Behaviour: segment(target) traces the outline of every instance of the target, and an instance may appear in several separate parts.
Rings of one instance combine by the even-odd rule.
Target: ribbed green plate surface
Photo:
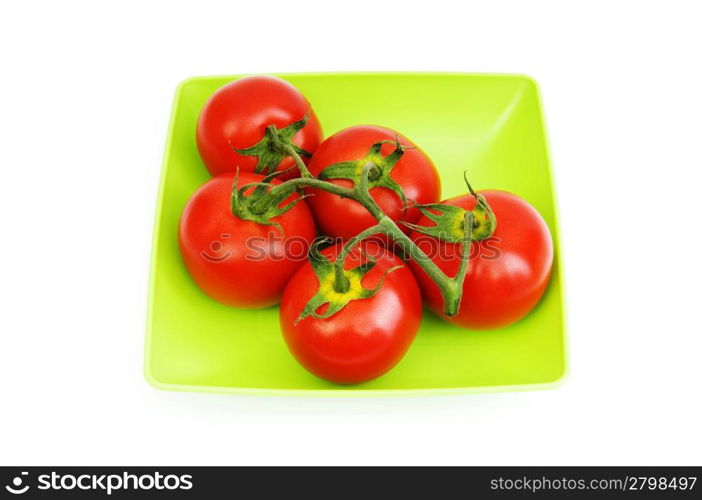
[[[496,188],[511,191],[527,199],[542,213],[554,236],[556,259],[552,281],[541,303],[523,321],[502,330],[468,331],[451,326],[426,311],[421,330],[406,357],[385,376],[364,384],[348,387],[331,384],[309,374],[288,353],[280,333],[277,308],[256,311],[227,308],[208,298],[194,285],[181,261],[177,244],[177,223],[187,199],[209,176],[200,159],[195,145],[195,124],[202,105],[216,89],[237,77],[203,77],[186,80],[177,89],[165,152],[154,235],[148,311],[145,369],[147,379],[158,388],[202,391],[346,395],[489,390],[548,387],[559,381],[566,371],[563,292],[556,212],[550,166],[538,90],[534,81],[524,76],[459,74],[332,74],[280,75],[306,94],[321,121],[326,136],[354,124],[375,124],[397,129],[421,146],[434,161],[442,176],[444,199],[464,192],[463,171],[467,170],[476,189]]]

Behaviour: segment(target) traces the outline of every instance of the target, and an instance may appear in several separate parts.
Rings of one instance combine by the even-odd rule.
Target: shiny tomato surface
[[[309,262],[302,266],[287,286],[280,306],[280,322],[286,343],[294,356],[307,370],[320,377],[336,383],[353,384],[367,381],[380,376],[397,364],[407,351],[415,337],[421,321],[422,307],[420,292],[411,270],[396,256],[383,246],[371,241],[365,241],[364,251],[377,262],[374,268],[363,277],[362,284],[367,290],[377,286],[384,274],[393,267],[402,266],[387,274],[378,292],[373,297],[349,301],[344,308],[327,318],[322,319],[309,316],[297,321],[306,304],[320,287],[318,278]],[[345,270],[357,266],[365,259],[356,248],[346,259]],[[322,254],[334,259],[341,246],[325,249]]]
[[[275,227],[240,219],[231,212],[231,194],[236,175],[229,173],[214,177],[204,184],[192,195],[183,212],[180,222],[178,235],[181,254],[186,267],[195,282],[207,295],[224,304],[236,307],[257,308],[270,306],[279,302],[285,287],[292,276],[306,261],[306,252],[316,235],[313,219],[304,201],[298,202],[290,211],[273,219],[283,229],[283,234]],[[242,171],[238,179],[238,186],[261,181],[263,176]],[[290,202],[296,194],[283,203]]]
[[[549,229],[541,216],[531,205],[521,198],[508,192],[487,190],[478,192],[483,195],[495,214],[497,225],[492,237],[472,244],[471,260],[464,283],[462,301],[457,315],[448,319],[443,313],[443,302],[438,287],[416,263],[411,264],[420,285],[425,300],[433,311],[452,323],[471,329],[489,329],[507,326],[521,319],[534,308],[541,298],[549,282],[553,259],[553,245]],[[426,254],[430,255],[437,266],[450,276],[455,276],[460,260],[460,245],[439,240],[414,231],[411,237]],[[475,206],[475,198],[471,195],[464,195],[442,202],[469,210]],[[433,224],[424,216],[417,225],[428,226]]]
[[[310,153],[314,153],[323,138],[319,121],[305,97],[291,84],[279,78],[268,76],[252,76],[236,80],[218,89],[205,104],[199,116],[196,132],[197,145],[202,159],[209,172],[214,176],[221,173],[235,171],[238,166],[241,171],[256,172],[258,157],[239,154],[232,149],[245,149],[255,145],[263,138],[266,127],[273,124],[280,130],[309,115],[308,122],[292,139],[293,143]],[[293,158],[285,155],[276,170],[285,170],[295,165]],[[299,170],[293,169],[290,173],[282,175],[282,179],[299,176]],[[306,163],[310,159],[303,156]]]
[[[374,126],[354,126],[336,133],[325,140],[316,151],[309,165],[309,171],[316,177],[329,166],[337,163],[363,159],[368,153],[372,145],[380,141],[394,141],[397,136],[396,132],[386,128]],[[329,236],[348,239],[376,223],[376,219],[359,203],[321,190],[310,190],[313,195],[308,201],[321,231]],[[399,135],[400,143],[408,148],[390,172],[390,176],[402,189],[407,200],[411,200],[417,203],[431,203],[440,200],[441,185],[437,170],[427,155],[406,137]],[[404,221],[414,222],[421,216],[417,208],[405,208],[400,197],[393,190],[379,186],[370,188],[370,194],[383,211],[396,222]],[[386,156],[396,149],[393,143],[385,143],[381,149],[381,155]],[[352,187],[354,182],[344,179],[331,179],[328,181],[346,187]],[[409,233],[406,227],[400,224],[400,228]]]

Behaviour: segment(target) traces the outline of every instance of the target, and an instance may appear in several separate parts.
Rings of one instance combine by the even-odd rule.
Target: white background
[[[0,464],[700,464],[702,256],[700,193],[702,189],[702,28],[693,2],[441,2],[366,2],[228,2],[5,2],[0,9],[0,222]],[[142,363],[148,267],[159,170],[174,87],[191,75],[338,70],[414,70],[527,73],[541,84],[559,195],[567,288],[571,373],[563,387],[549,391],[456,396],[340,400],[171,393],[156,391],[143,380]]]

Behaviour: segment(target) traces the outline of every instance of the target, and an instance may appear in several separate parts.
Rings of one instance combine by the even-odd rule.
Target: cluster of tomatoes
[[[415,337],[421,322],[423,302],[443,319],[468,329],[502,328],[521,319],[538,303],[549,281],[553,256],[551,236],[540,214],[521,197],[502,191],[478,191],[441,202],[441,179],[431,159],[416,145],[396,131],[376,126],[351,126],[324,139],[320,123],[306,98],[288,82],[268,75],[240,78],[216,91],[202,109],[195,134],[201,158],[213,177],[194,193],[184,209],[179,228],[179,243],[184,262],[195,283],[211,298],[234,308],[265,308],[280,303],[280,327],[292,355],[313,374],[336,383],[359,383],[383,375],[402,359]],[[457,300],[451,308],[447,296]]]

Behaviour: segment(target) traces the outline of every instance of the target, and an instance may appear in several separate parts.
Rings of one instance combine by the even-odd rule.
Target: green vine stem
[[[346,292],[349,287],[349,280],[345,277],[344,270],[344,264],[347,257],[355,245],[359,243],[364,239],[382,233],[383,229],[381,225],[377,224],[363,231],[347,241],[337,258],[334,264],[335,272],[335,281],[334,285],[336,290],[342,293]]]
[[[286,153],[293,158],[299,169],[302,177],[307,178],[313,177],[298,152],[297,148],[287,141],[281,141],[278,136],[278,129],[273,125],[269,125],[266,129],[270,135],[273,146],[281,153]]]
[[[360,233],[346,243],[335,263],[335,289],[340,293],[344,293],[349,286],[343,272],[345,258],[355,245],[367,237],[379,234],[388,235],[424,270],[440,289],[444,303],[444,313],[448,316],[454,316],[458,311],[462,294],[463,282],[467,271],[470,254],[474,216],[471,212],[466,212],[464,222],[464,236],[461,245],[461,263],[455,276],[449,277],[400,229],[394,221],[384,214],[368,192],[368,174],[374,165],[370,163],[365,165],[359,183],[352,188],[347,188],[311,177],[294,178],[272,188],[250,206],[249,211],[253,213],[263,213],[271,207],[275,207],[300,188],[307,187],[319,189],[356,201],[366,208],[376,219],[378,223]],[[302,171],[302,159],[298,165]]]

